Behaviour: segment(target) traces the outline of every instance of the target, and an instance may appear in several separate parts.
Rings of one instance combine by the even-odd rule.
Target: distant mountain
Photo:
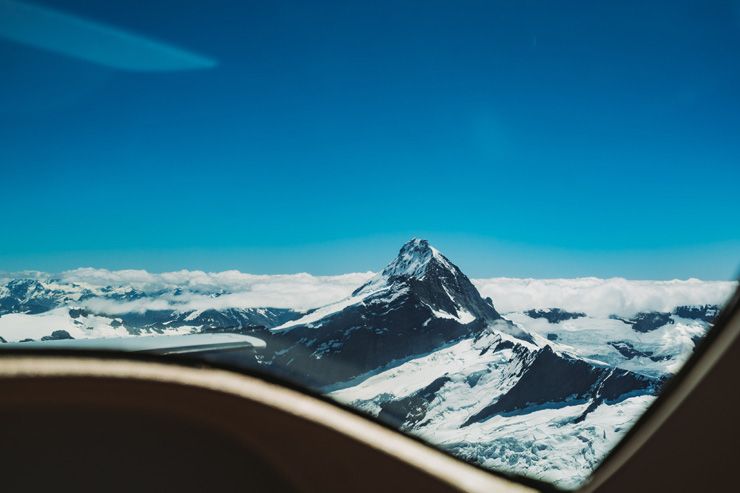
[[[483,299],[467,277],[452,263],[424,240],[415,239],[404,245],[396,258],[377,275],[354,291],[350,297],[313,311],[300,318],[272,328],[267,345],[275,350],[262,361],[276,370],[315,387],[338,384],[382,369],[405,359],[427,353],[464,338],[476,336],[493,325],[524,340],[532,340],[530,335],[501,317],[490,299]]]
[[[660,390],[666,376],[645,374],[579,355],[572,346],[561,344],[499,314],[490,298],[485,300],[461,270],[425,240],[416,239],[405,244],[391,263],[347,298],[309,312],[299,318],[257,334],[267,342],[267,350],[257,355],[255,363],[273,373],[325,392],[396,427],[425,438],[466,459],[486,465],[555,480],[566,486],[586,476],[612,444]],[[567,323],[579,323],[590,318],[584,313],[572,313],[556,308],[548,310],[530,310],[518,315],[567,332]],[[558,437],[558,443],[568,442],[565,455],[554,442],[531,445],[532,428],[519,427],[503,434],[487,431],[492,427],[509,427],[528,416],[537,423],[537,433]],[[642,353],[622,355],[627,346],[602,345],[626,360]],[[616,321],[628,332],[636,335],[629,322]],[[520,457],[524,446],[532,450],[524,460]],[[563,476],[551,477],[554,470]]]
[[[612,335],[624,335],[621,341],[600,341],[600,334],[588,343],[588,331],[579,332],[586,355],[571,343],[569,324],[594,323],[588,314],[555,308],[511,314],[522,320],[540,321],[550,329],[546,334],[500,315],[490,298],[484,299],[458,267],[424,240],[415,239],[404,245],[396,258],[377,275],[344,299],[260,334],[267,342],[267,351],[258,357],[262,366],[293,381],[319,389],[396,427],[430,440],[467,460],[555,481],[569,487],[584,479],[657,394],[671,372],[669,364],[679,364],[694,345],[684,346],[680,335],[670,352],[638,349],[640,338],[652,339],[644,333],[663,334],[674,323],[661,315],[639,314],[628,320],[606,319],[616,327]],[[644,359],[653,365],[644,373],[637,370]],[[690,331],[704,331],[706,326],[692,325]],[[546,439],[532,441],[533,435],[550,437]],[[532,426],[521,424],[528,418]]]
[[[65,298],[57,291],[47,289],[43,284],[36,280],[32,279],[13,279],[4,286],[0,287],[0,315],[11,313],[26,313],[33,314],[42,313],[55,307]]]
[[[705,304],[706,305],[694,306],[690,306],[684,305],[676,307],[673,312],[674,315],[687,319],[699,320],[710,323],[714,322],[715,319],[719,313],[719,308],[717,305]]]
[[[132,333],[139,334],[143,332],[164,333],[169,331],[185,329],[194,332],[220,332],[243,333],[263,328],[272,327],[296,318],[301,315],[293,310],[278,308],[235,308],[198,310],[181,312],[174,310],[149,310],[142,312],[132,312],[118,315],[118,318],[124,326],[128,327]]]
[[[523,313],[532,318],[543,318],[552,323],[558,323],[563,321],[585,317],[587,314],[580,312],[570,312],[556,308],[549,308],[551,309],[541,310],[530,309]]]
[[[43,280],[20,278],[10,280],[0,287],[0,334],[6,342],[29,340],[46,340],[52,337],[55,331],[63,331],[73,338],[103,337],[152,334],[176,334],[206,332],[225,332],[242,333],[277,326],[299,317],[303,314],[292,309],[267,307],[247,308],[232,307],[220,309],[210,308],[201,310],[166,308],[168,306],[177,306],[177,299],[185,296],[187,288],[183,289],[145,291],[125,286],[107,286],[92,288],[51,278]],[[199,292],[195,294],[215,299],[226,294],[220,289],[212,292]],[[141,306],[134,303],[143,302]]]
[[[281,308],[239,306],[240,295],[229,289],[237,283],[216,284],[213,279],[231,279],[234,275],[194,273],[145,274],[135,285],[124,282],[130,272],[122,272],[117,283],[73,281],[40,275],[35,278],[11,278],[0,283],[0,343],[152,334],[243,333],[265,340],[265,349],[209,354],[208,360],[265,371],[322,392],[405,431],[421,437],[466,460],[486,466],[553,481],[568,488],[585,479],[655,397],[667,379],[681,366],[711,325],[720,308],[716,305],[657,304],[658,309],[614,314],[601,310],[598,315],[570,301],[571,310],[540,303],[500,313],[491,298],[483,298],[467,275],[425,240],[415,239],[403,245],[396,257],[377,275],[361,277],[364,282],[339,301],[305,311]],[[105,271],[101,279],[116,277]],[[188,280],[179,285],[171,278]]]
[[[614,315],[610,318],[621,321],[631,326],[634,331],[641,333],[651,332],[669,324],[675,323],[671,316],[671,313],[653,312],[641,312],[629,319],[625,319]]]

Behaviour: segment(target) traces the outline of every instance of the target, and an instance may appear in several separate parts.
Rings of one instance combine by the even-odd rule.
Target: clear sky
[[[325,274],[380,269],[412,235],[428,238],[471,276],[686,278],[724,279],[736,275],[740,259],[740,3],[733,1],[384,1],[153,1],[148,2],[57,0],[43,30],[33,23],[47,3],[37,2],[22,24],[0,26],[0,211],[0,270],[60,270],[82,266],[114,268],[239,270],[257,273],[306,272]],[[70,43],[74,30],[85,31]]]

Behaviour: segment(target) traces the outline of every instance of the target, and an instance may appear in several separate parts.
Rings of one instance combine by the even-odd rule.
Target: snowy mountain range
[[[137,335],[224,332],[253,335],[265,341],[266,347],[249,355],[240,364],[258,367],[322,392],[460,456],[487,467],[546,480],[566,488],[580,485],[656,396],[667,379],[681,366],[708,328],[737,283],[686,281],[567,280],[559,282],[511,279],[473,281],[425,240],[415,239],[404,245],[396,258],[380,272],[320,278],[309,276],[252,276],[235,272],[214,274],[183,272],[155,275],[139,271],[112,272],[84,269],[53,276],[39,273],[7,277],[0,285],[0,342]],[[275,304],[255,306],[255,302],[276,300]],[[280,304],[280,292],[289,303]],[[494,296],[483,297],[479,289]]]

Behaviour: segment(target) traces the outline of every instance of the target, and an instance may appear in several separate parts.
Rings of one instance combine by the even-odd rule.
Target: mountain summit
[[[317,385],[327,385],[345,381],[382,368],[393,362],[425,353],[462,338],[479,334],[492,324],[500,322],[509,325],[495,309],[491,300],[482,298],[475,287],[463,272],[424,239],[413,239],[401,247],[398,255],[382,271],[343,300],[309,312],[303,317],[286,323],[273,329],[270,343],[274,349],[272,363],[277,367],[297,372],[303,377],[315,380]],[[331,357],[341,353],[341,364]],[[329,366],[323,363],[329,358],[335,360]]]
[[[387,284],[403,279],[414,278],[418,280],[423,280],[429,270],[435,270],[440,268],[450,270],[455,269],[444,256],[424,239],[413,239],[402,246],[397,257],[377,275],[357,290],[355,294],[361,291],[370,289],[380,284]]]
[[[387,290],[399,292],[409,290],[415,293],[421,302],[431,309],[435,316],[453,318],[462,323],[470,323],[477,319],[489,322],[501,319],[500,315],[496,312],[490,299],[483,299],[464,273],[424,239],[412,239],[401,248],[397,257],[377,275],[354,292],[352,296],[367,296]]]

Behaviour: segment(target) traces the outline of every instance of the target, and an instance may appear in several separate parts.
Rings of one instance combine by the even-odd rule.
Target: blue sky
[[[42,47],[59,45],[58,38],[32,43],[35,32],[21,33],[28,41],[0,39],[3,76],[0,80],[0,207],[3,212],[0,270],[37,269],[55,271],[81,266],[114,268],[240,270],[258,273],[306,271],[321,274],[379,269],[412,235],[428,238],[471,276],[686,278],[722,279],[736,275],[740,259],[740,90],[740,5],[736,2],[695,1],[549,2],[446,1],[226,2],[153,1],[136,9],[128,2],[54,1],[55,10],[141,39],[147,46],[162,45],[214,62],[203,69],[155,71],[116,69],[117,52],[104,43],[92,54],[89,42],[59,54]]]

